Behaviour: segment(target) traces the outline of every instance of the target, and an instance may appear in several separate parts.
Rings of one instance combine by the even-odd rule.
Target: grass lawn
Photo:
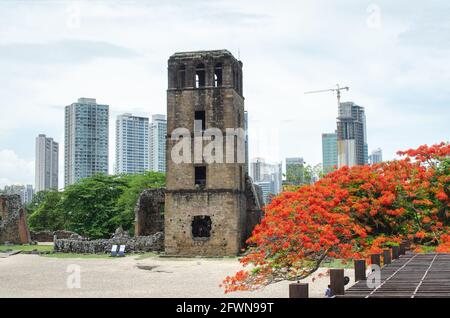
[[[38,251],[53,251],[53,246],[51,245],[30,245],[26,244],[28,245],[0,245],[0,251],[16,250],[29,251],[37,250]]]
[[[47,254],[41,255],[39,256],[45,257],[63,259],[110,259],[108,258],[114,259],[118,259],[122,257],[111,257],[110,254],[92,254],[70,253],[53,253],[51,254]],[[125,257],[138,257],[135,259],[140,260],[145,259],[145,258],[157,256],[157,254],[151,253],[146,253],[144,254],[125,254]]]
[[[53,253],[51,254],[47,254],[41,255],[39,256],[45,257],[63,259],[70,259],[74,258],[83,259],[98,259],[113,258],[108,255],[110,254],[88,254],[68,253]]]

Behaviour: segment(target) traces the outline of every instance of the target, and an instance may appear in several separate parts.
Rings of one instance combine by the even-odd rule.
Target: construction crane
[[[339,84],[336,84],[336,88],[322,90],[312,91],[305,92],[305,94],[319,93],[333,91],[331,92],[336,92],[337,94],[338,107],[340,106],[340,102],[341,92],[343,90],[349,91],[349,87],[348,86],[344,87],[340,87]]]

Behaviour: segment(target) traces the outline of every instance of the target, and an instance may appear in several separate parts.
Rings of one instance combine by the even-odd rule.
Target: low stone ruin
[[[30,231],[31,239],[34,242],[53,242],[55,237],[58,239],[75,239],[79,240],[84,238],[80,236],[80,235],[74,232],[65,230],[61,230],[53,231],[46,230],[42,231],[38,231],[36,232]]]
[[[26,244],[31,242],[30,235],[26,220],[26,214],[22,205],[20,195],[0,195],[0,244],[8,243],[15,244]]]
[[[126,245],[126,253],[139,252],[159,252],[164,250],[164,233],[159,232],[149,236],[140,236],[130,237],[127,232],[119,229],[111,239],[83,240],[85,239],[57,239],[54,243],[54,252],[67,253],[110,253],[112,245]]]

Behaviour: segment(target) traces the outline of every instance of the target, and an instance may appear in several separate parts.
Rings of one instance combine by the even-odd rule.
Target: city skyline
[[[67,3],[42,3],[31,10],[23,3],[2,2],[0,13],[1,47],[0,56],[2,71],[0,79],[6,88],[0,92],[0,187],[6,184],[30,184],[34,182],[34,137],[41,133],[52,136],[64,149],[62,116],[65,105],[81,96],[91,96],[111,106],[110,118],[124,112],[147,116],[164,112],[166,77],[165,60],[172,52],[212,48],[228,48],[244,62],[244,93],[249,114],[249,135],[250,157],[265,157],[269,162],[302,155],[309,164],[321,162],[321,133],[334,131],[337,114],[334,95],[302,96],[304,91],[329,87],[339,82],[350,87],[350,92],[343,92],[342,101],[354,101],[365,107],[367,117],[368,143],[371,149],[382,147],[384,160],[395,158],[395,151],[447,140],[450,133],[448,123],[450,94],[445,84],[450,65],[446,37],[448,26],[439,22],[450,10],[448,2],[437,2],[433,8],[418,3],[412,9],[405,0],[397,2],[379,1],[375,9],[354,0],[342,5],[330,2],[287,2],[282,8],[272,2],[261,1],[257,7],[236,2],[210,4],[199,1],[180,9],[174,4],[134,4],[133,8],[125,3],[81,2],[79,24],[70,22]],[[158,17],[170,11],[173,30],[163,30],[167,21]],[[328,21],[327,28],[335,31],[324,33],[323,24],[311,18],[319,16]],[[109,158],[113,158],[114,132],[110,126],[110,141]],[[139,42],[129,38],[128,33],[134,33]],[[50,23],[44,27],[40,21],[44,19]],[[371,19],[378,11],[380,20]],[[208,25],[209,32],[204,33],[204,24]],[[11,21],[25,21],[19,25]],[[56,31],[49,34],[48,27]],[[195,22],[201,17],[204,23]],[[335,37],[334,32],[344,36]]]

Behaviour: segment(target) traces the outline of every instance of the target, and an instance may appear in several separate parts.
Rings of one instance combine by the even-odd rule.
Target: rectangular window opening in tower
[[[202,187],[206,186],[206,166],[195,166],[195,185]]]
[[[203,132],[206,128],[206,116],[205,111],[195,111],[194,117],[195,123],[194,121],[194,126],[195,132]]]

